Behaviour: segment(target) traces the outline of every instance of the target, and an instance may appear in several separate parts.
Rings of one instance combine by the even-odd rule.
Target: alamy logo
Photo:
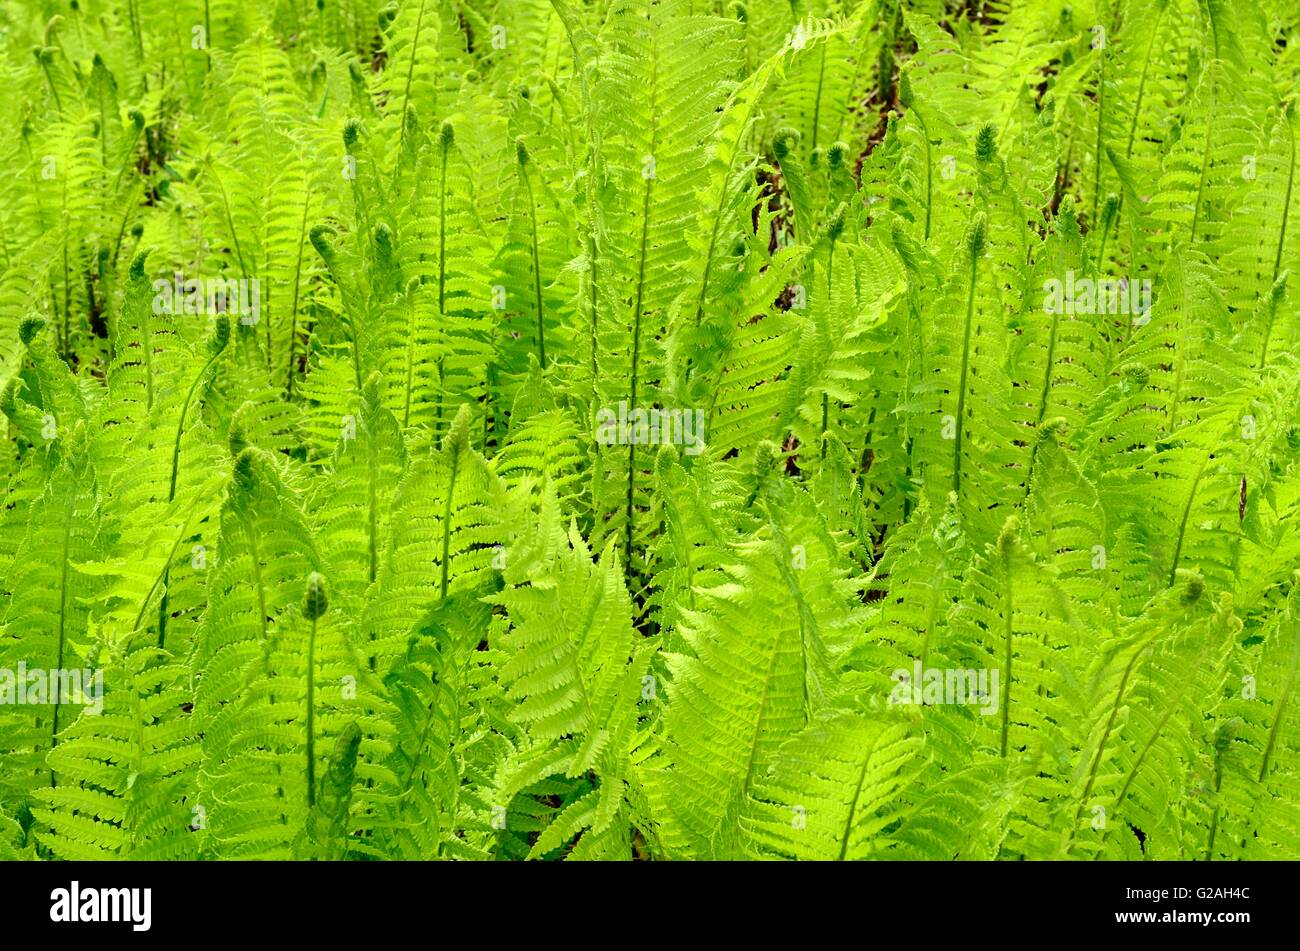
[[[1067,270],[1063,281],[1054,277],[1045,281],[1043,307],[1047,314],[1120,315],[1132,315],[1136,324],[1145,324],[1152,300],[1152,286],[1150,280],[1131,280],[1126,277],[1117,279],[1101,278],[1076,278],[1073,270]]]
[[[184,279],[181,273],[176,272],[173,281],[159,279],[153,282],[153,313],[158,314],[182,314],[189,315],[222,314],[238,315],[240,323],[249,326],[256,325],[260,318],[260,283],[258,279]]]
[[[627,401],[621,401],[616,412],[612,409],[603,408],[598,411],[596,419],[596,440],[601,445],[647,445],[669,443],[683,445],[685,454],[695,456],[704,450],[705,412],[699,409],[662,409],[655,407],[648,409],[635,408],[629,412]]]
[[[999,700],[999,669],[923,668],[921,660],[915,660],[912,672],[902,668],[894,670],[892,677],[896,684],[891,693],[889,704],[960,705],[979,706],[981,715],[992,715],[997,711]]]
[[[55,669],[28,668],[25,662],[19,662],[16,670],[0,667],[0,705],[30,705],[73,704],[84,705],[88,715],[98,715],[103,711],[103,670]]]
[[[78,881],[73,880],[69,888],[56,888],[51,893],[50,919],[54,922],[130,922],[135,932],[149,931],[151,925],[151,888],[81,888]]]

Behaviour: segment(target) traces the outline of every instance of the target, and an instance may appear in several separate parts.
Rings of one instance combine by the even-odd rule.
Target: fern
[[[5,0],[0,27],[0,389],[0,856],[7,859],[596,860],[1248,860],[1298,857],[1300,462],[1296,96],[1299,18],[1285,3],[866,0],[706,3],[683,0],[374,0],[253,6],[225,0],[50,6]],[[103,694],[50,689],[66,675],[88,672]]]

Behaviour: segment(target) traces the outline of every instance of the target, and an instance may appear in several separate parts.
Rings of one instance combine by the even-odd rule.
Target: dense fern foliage
[[[0,7],[0,406],[5,424],[0,521],[0,857],[143,859],[1245,859],[1300,858],[1300,399],[1296,81],[1300,71],[1300,8],[1289,0],[125,0],[5,0]]]

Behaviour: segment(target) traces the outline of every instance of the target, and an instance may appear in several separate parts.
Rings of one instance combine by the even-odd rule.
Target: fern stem
[[[1154,45],[1157,38],[1167,3],[1159,3],[1156,17],[1151,29],[1136,96],[1126,151],[1126,158],[1131,158],[1135,143],[1135,138],[1144,97]]]
[[[1272,282],[1276,282],[1280,273],[1288,226],[1290,206],[1293,192],[1295,173],[1295,138],[1294,131],[1290,117],[1284,115],[1284,124],[1288,134],[1290,159],[1288,173],[1288,181],[1282,208],[1282,218],[1272,278]]]
[[[450,471],[447,495],[444,505],[442,531],[442,551],[440,589],[440,598],[446,600],[449,582],[449,568],[452,506],[457,478],[460,456],[460,448],[453,442],[449,447],[451,454]]]
[[[406,339],[405,359],[406,367],[404,376],[405,380],[404,388],[402,429],[409,427],[414,386],[414,372],[415,360],[414,353],[416,345],[416,313],[413,299],[408,298],[409,318],[407,326]]]
[[[649,217],[653,178],[647,178],[643,198],[637,289],[633,315],[631,373],[628,410],[629,416],[636,411],[639,377],[639,360],[642,314],[644,299],[645,273],[648,245]],[[625,569],[631,576],[634,533],[635,456],[636,452],[636,441],[629,437],[628,476],[625,521]]]
[[[62,318],[62,356],[70,362],[72,358],[71,330],[70,315],[72,305],[71,298],[71,283],[69,253],[67,237],[70,229],[66,206],[66,185],[65,187],[64,230],[64,239],[62,243],[62,255],[64,302]],[[145,349],[147,406],[151,409],[152,397],[152,374],[149,369],[148,341],[141,341]]]
[[[1145,94],[1154,45],[1157,38],[1167,3],[1159,3],[1155,20],[1151,28],[1133,108],[1133,114],[1125,154],[1125,159],[1131,159],[1135,144],[1135,140]],[[1115,225],[1118,238],[1126,195],[1121,191],[1116,212]]]
[[[833,238],[829,244],[827,271],[828,275],[827,284],[827,321],[829,330],[830,316],[833,300],[833,272],[835,241]],[[827,452],[829,415],[829,394],[824,390],[822,394],[821,449],[821,457],[825,459]]]
[[[1055,183],[1052,208],[1059,208],[1060,203],[1069,185],[1073,161],[1074,136],[1072,132],[1067,137],[1067,143],[1065,159],[1060,166],[1060,170]]]
[[[1092,790],[1111,734],[1114,728],[1130,678],[1140,658],[1145,654],[1151,639],[1136,648],[1123,672],[1104,730],[1090,764],[1088,776],[1077,804],[1065,849],[1067,855],[1071,851],[1081,816]]]
[[[933,190],[932,147],[927,126],[923,117],[920,112],[913,108],[912,113],[916,115],[921,127],[925,149],[925,201],[924,240],[928,243],[931,233],[932,212],[933,204]]]
[[[964,339],[960,371],[956,421],[952,490],[959,494],[961,485],[961,467],[966,395],[973,322],[979,258],[977,253],[971,253],[971,273],[966,305]]]
[[[1191,485],[1180,521],[1169,575],[1168,586],[1172,587],[1175,583],[1177,571],[1186,534],[1187,527],[1199,484],[1208,466],[1212,454],[1207,454]]]
[[[1216,748],[1215,753],[1214,776],[1214,788],[1216,799],[1207,836],[1206,861],[1213,861],[1214,848],[1221,811],[1221,806],[1218,801],[1218,796],[1221,790],[1222,778],[1222,752]]]
[[[781,636],[779,631],[771,635],[773,639],[771,654],[756,707],[753,728],[750,734],[744,775],[740,787],[739,799],[743,800],[749,793],[756,762],[756,756],[771,684],[774,677],[778,659],[781,654],[780,646]]]
[[[939,613],[942,602],[942,588],[938,585],[932,585],[929,592],[924,633],[922,639],[920,658],[923,670],[929,659],[929,651],[932,634],[939,622]]]
[[[182,406],[173,447],[168,498],[169,505],[174,501],[178,476],[180,447],[186,418],[191,401],[199,384],[220,354],[219,350],[212,354],[191,383]],[[162,576],[162,593],[159,604],[158,633],[157,646],[162,649],[165,643],[169,598],[170,558]]]
[[[62,104],[52,75],[46,58],[43,55],[39,57],[39,61],[58,111],[61,117],[63,112]]]
[[[314,714],[315,670],[315,656],[318,628],[318,617],[313,617],[310,622],[311,628],[308,646],[306,701],[306,766],[307,804],[309,809],[315,805],[315,718]]]
[[[876,734],[863,759],[855,787],[854,792],[841,837],[838,861],[846,861],[848,847],[866,776],[872,757],[883,733],[883,730]]]
[[[1104,41],[1098,51],[1098,114],[1095,153],[1095,165],[1090,228],[1099,228],[1098,212],[1101,181],[1104,155],[1102,149],[1105,108],[1105,45]]]
[[[287,381],[286,392],[289,399],[293,397],[294,367],[296,352],[297,318],[300,295],[302,265],[307,233],[306,224],[308,209],[310,205],[310,191],[304,197],[303,213],[300,228],[297,260],[295,265],[294,286],[291,308],[291,323],[287,364]],[[268,334],[269,332],[269,316],[268,318]]]
[[[128,633],[132,633],[139,631],[143,618],[155,591],[166,581],[167,573],[167,568],[175,557],[180,545],[188,531],[188,522],[182,526],[181,532],[174,542],[165,562],[164,571],[157,576],[142,601],[134,622]]]
[[[656,173],[643,174],[645,184],[643,195],[641,227],[639,241],[637,282],[633,316],[631,374],[629,397],[629,416],[636,411],[639,383],[641,334],[650,232],[651,205]],[[630,579],[633,569],[635,479],[636,475],[635,456],[636,442],[629,437],[628,478],[625,519],[625,570]],[[659,50],[657,42],[653,47],[650,87],[652,91],[649,106],[649,115],[657,119],[659,108]],[[653,158],[657,150],[659,131],[658,122],[653,121],[649,141],[649,155]],[[650,15],[647,3],[647,18]]]
[[[1041,428],[1048,407],[1054,373],[1055,353],[1058,338],[1060,313],[1053,313],[1046,356],[1043,383],[1040,392],[1039,406],[1035,419],[1035,431]],[[1036,438],[1031,453],[1025,480],[1025,496],[1030,495],[1040,443]]]
[[[447,176],[449,147],[444,140],[441,149],[439,207],[439,252],[438,275],[438,314],[440,330],[446,327],[445,300],[446,272],[446,222]],[[435,434],[441,425],[444,398],[445,378],[445,352],[440,352],[437,363],[438,385],[438,393],[435,414]],[[407,417],[409,422],[409,391],[408,393]],[[445,332],[442,341],[445,346]]]
[[[234,246],[242,277],[249,277],[237,231],[235,226],[228,196],[220,177],[209,159],[208,168],[221,193],[223,209]]]
[[[1272,279],[1273,285],[1277,282],[1280,272],[1289,220],[1289,212],[1292,198],[1295,175],[1296,154],[1294,129],[1290,117],[1284,113],[1283,120],[1288,132],[1290,159],[1287,184],[1282,209],[1282,217]],[[1269,316],[1264,335],[1257,368],[1262,369],[1266,364],[1267,355],[1276,317],[1276,301],[1270,293]]]
[[[1211,89],[1209,109],[1206,114],[1205,140],[1197,192],[1194,204],[1194,212],[1190,230],[1189,246],[1195,244],[1201,214],[1202,202],[1208,178],[1214,126],[1214,117],[1217,106],[1217,85],[1211,76]],[[1171,248],[1173,239],[1173,232],[1171,228]]]
[[[134,202],[133,198],[135,187],[133,183],[129,188],[124,201],[126,207],[124,212],[114,245],[111,261],[114,266],[117,262],[119,257],[121,245],[125,235],[127,223],[134,208]]]
[[[403,102],[401,111],[399,115],[400,129],[397,151],[399,155],[404,143],[407,122],[405,117],[409,106],[413,75],[419,51],[419,42],[427,0],[422,0],[417,15],[411,46],[411,59],[408,66],[403,95]],[[395,163],[394,170],[394,186],[399,165]]]
[[[1116,811],[1124,801],[1139,770],[1162,733],[1168,722],[1178,710],[1180,701],[1195,681],[1191,678],[1186,678],[1175,695],[1174,699],[1166,705],[1165,711],[1153,729],[1147,740],[1129,768],[1119,792],[1115,798],[1113,807]]]
[[[814,111],[812,121],[812,126],[809,149],[813,150],[817,149],[820,120],[821,105],[823,96],[827,50],[828,42],[822,42],[820,52],[818,79],[814,101]]]
[[[1262,370],[1266,366],[1267,355],[1276,318],[1277,302],[1270,293],[1270,299],[1268,303],[1268,318],[1265,328],[1259,358],[1255,369]]]
[[[588,237],[588,257],[590,269],[590,361],[592,382],[593,404],[599,401],[598,386],[598,282],[597,259],[598,249],[593,225]]]
[[[128,0],[128,18],[139,57],[143,58],[144,53],[141,29],[139,21],[139,13],[137,9],[137,0]]]
[[[241,515],[239,520],[248,540],[251,555],[250,559],[257,599],[258,617],[262,643],[268,649],[269,630],[267,623],[267,605],[266,588],[260,556],[260,549],[257,543],[257,537],[251,520],[246,515]]]
[[[368,462],[368,562],[369,566],[368,581],[373,584],[377,578],[378,556],[378,512],[379,506],[378,491],[379,471],[378,450],[372,437],[369,444]]]
[[[713,223],[701,277],[701,284],[696,306],[695,323],[696,329],[701,325],[704,314],[704,307],[710,285],[713,263],[728,197],[730,181],[735,170],[737,156],[740,151],[741,142],[753,118],[755,107],[751,102],[746,120],[739,125],[739,132],[733,146],[719,191],[719,200],[713,214]]]
[[[537,316],[539,362],[541,369],[545,370],[547,365],[545,350],[543,294],[542,288],[540,262],[537,211],[531,179],[526,164],[520,163],[520,173],[524,182],[528,199],[531,228],[531,246],[533,278]]]
[[[1013,636],[1014,632],[1013,613],[1013,601],[1011,579],[1011,553],[1008,549],[1004,554],[1003,614],[1005,618],[1004,631],[1004,659],[1005,683],[1003,694],[1000,739],[1000,757],[1005,759],[1008,751],[1011,700],[1013,680]]]
[[[1271,759],[1282,724],[1284,720],[1300,669],[1300,632],[1293,637],[1290,665],[1285,686],[1277,703],[1256,782],[1262,783],[1267,775]]]
[[[71,539],[76,498],[75,486],[69,489],[64,528],[60,574],[60,599],[57,632],[57,653],[56,670],[63,670],[66,642],[66,629],[68,605],[68,582],[69,574]],[[50,747],[51,751],[57,746],[62,694],[60,689],[54,698]],[[50,773],[50,784],[53,789],[57,782],[55,770],[51,766]]]

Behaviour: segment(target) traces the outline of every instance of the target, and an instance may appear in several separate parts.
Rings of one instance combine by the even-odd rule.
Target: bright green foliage
[[[1293,0],[315,0],[0,0],[0,413],[0,859],[1300,859],[1300,359],[1300,188],[1296,188],[1300,15]]]

